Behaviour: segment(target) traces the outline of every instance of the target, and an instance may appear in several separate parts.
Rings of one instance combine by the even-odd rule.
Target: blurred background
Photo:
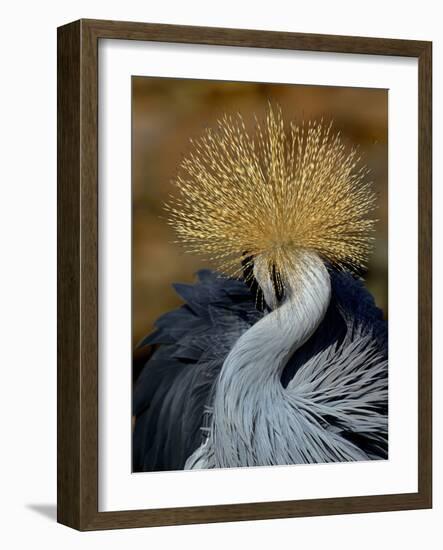
[[[208,262],[185,253],[181,247],[172,243],[176,236],[163,218],[162,206],[172,188],[171,183],[181,159],[190,149],[189,139],[199,137],[206,127],[212,126],[223,113],[241,112],[248,127],[252,128],[254,112],[261,119],[269,100],[281,106],[285,119],[298,121],[322,118],[326,121],[334,120],[334,130],[339,130],[350,147],[358,146],[363,157],[363,161],[371,171],[370,177],[379,196],[378,218],[375,248],[364,277],[367,286],[387,318],[388,308],[388,90],[355,88],[174,79],[161,78],[133,77],[132,125],[133,183],[133,345],[153,329],[156,318],[167,311],[179,306],[182,302],[171,287],[173,282],[193,282],[196,270],[210,266]]]

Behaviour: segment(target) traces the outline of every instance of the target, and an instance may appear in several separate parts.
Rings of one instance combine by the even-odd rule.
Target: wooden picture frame
[[[89,530],[248,520],[428,508],[432,506],[431,299],[431,261],[431,172],[432,114],[431,99],[432,46],[430,42],[401,40],[182,26],[91,20],[80,20],[58,28],[58,522],[80,530]],[[116,39],[312,51],[412,57],[418,59],[419,75],[419,145],[419,260],[418,455],[418,491],[413,493],[224,505],[109,512],[98,512],[98,179],[98,42],[102,39]]]

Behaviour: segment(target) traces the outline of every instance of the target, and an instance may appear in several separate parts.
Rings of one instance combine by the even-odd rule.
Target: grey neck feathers
[[[290,396],[281,383],[281,374],[288,360],[295,351],[307,341],[317,328],[326,313],[331,295],[330,277],[323,263],[317,255],[310,254],[305,268],[297,274],[297,285],[287,285],[285,292],[286,296],[282,304],[254,325],[239,338],[223,364],[214,398],[210,442],[213,465],[219,467],[247,466],[273,464],[287,464],[294,452],[285,446],[283,432],[287,423],[293,422],[293,404]]]

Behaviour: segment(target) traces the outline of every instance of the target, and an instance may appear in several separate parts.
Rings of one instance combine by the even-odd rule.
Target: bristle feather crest
[[[241,266],[247,257],[265,256],[278,273],[284,274],[302,250],[314,251],[326,261],[339,268],[357,270],[364,266],[372,245],[372,237],[375,221],[370,215],[376,207],[376,196],[368,179],[368,169],[362,165],[356,149],[347,150],[339,133],[332,133],[332,123],[326,125],[323,121],[285,125],[281,109],[269,107],[263,124],[255,118],[255,135],[250,134],[240,113],[236,117],[225,115],[219,120],[215,129],[208,129],[201,138],[192,142],[192,150],[182,161],[174,183],[176,191],[165,205],[169,224],[175,229],[178,239],[189,252],[202,255],[215,262],[222,273],[230,276],[242,274]]]

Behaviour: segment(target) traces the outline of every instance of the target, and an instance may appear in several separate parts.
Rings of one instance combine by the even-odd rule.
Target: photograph
[[[3,147],[2,254],[2,366],[3,517],[1,546],[7,550],[34,548],[40,540],[45,550],[147,549],[268,550],[279,543],[324,550],[434,550],[442,545],[443,497],[438,469],[443,460],[443,400],[436,395],[443,382],[439,361],[443,353],[441,302],[443,209],[442,173],[443,138],[438,101],[443,93],[443,51],[443,35],[436,2],[425,1],[413,6],[376,0],[358,9],[349,0],[296,2],[278,0],[265,7],[251,0],[134,2],[131,1],[23,2],[4,4],[2,113]]]
[[[263,467],[383,460],[389,459],[388,420],[388,89],[372,88],[132,76],[132,419],[132,469],[133,473],[222,468]]]
[[[432,41],[379,35],[331,32],[171,24],[130,20],[78,19],[57,28],[57,522],[82,531],[182,525],[429,509],[432,505]]]

